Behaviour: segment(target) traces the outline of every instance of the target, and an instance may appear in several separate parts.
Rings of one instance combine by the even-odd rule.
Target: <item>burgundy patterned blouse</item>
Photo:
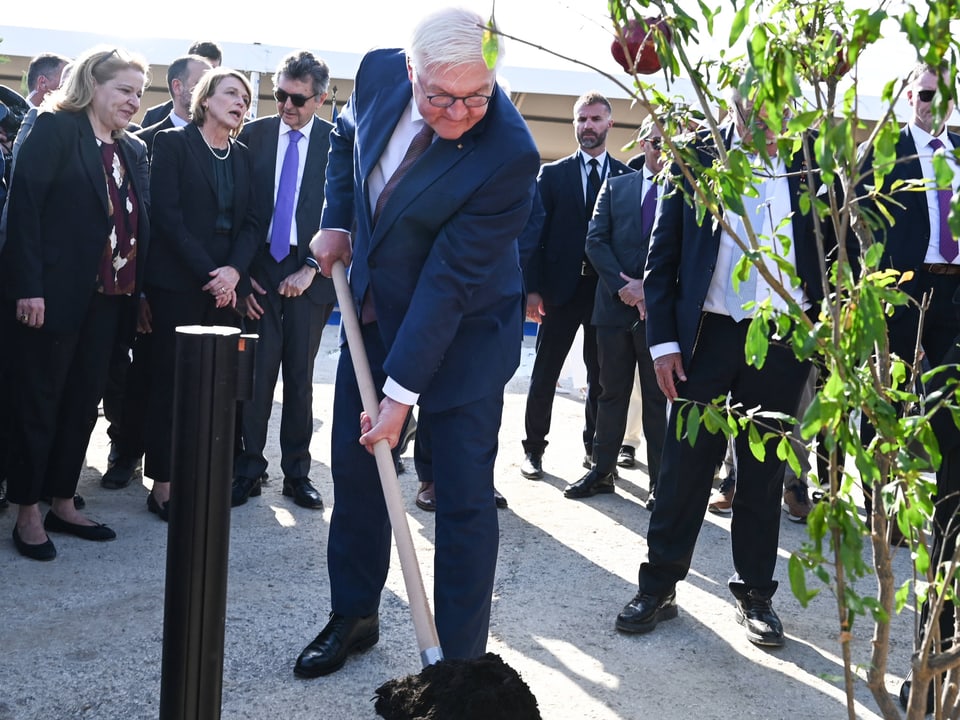
[[[106,295],[128,295],[134,293],[136,281],[137,240],[139,220],[139,207],[130,176],[115,143],[110,144],[99,142],[108,193],[108,208],[110,219],[110,230],[101,260],[97,285],[98,291]]]

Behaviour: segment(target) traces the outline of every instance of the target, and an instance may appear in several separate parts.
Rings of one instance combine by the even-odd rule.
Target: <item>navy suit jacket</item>
[[[144,114],[142,126],[144,129],[156,124],[168,117],[173,110],[173,100],[170,99],[165,102],[154,106],[148,109]]]
[[[157,134],[164,130],[176,128],[169,114],[163,120],[150,126],[147,126],[135,132],[135,136],[142,140],[147,145],[148,157],[152,157],[154,141]]]
[[[43,297],[45,302],[44,328],[56,332],[72,330],[79,326],[96,291],[95,280],[107,241],[109,226],[107,187],[99,147],[87,116],[82,112],[41,112],[18,154],[15,181],[10,189],[8,215],[8,239],[2,261],[7,296],[12,299]],[[150,246],[150,200],[146,146],[139,140],[125,132],[116,142],[130,176],[139,205],[137,241],[137,285],[141,287]]]
[[[153,204],[154,245],[147,271],[147,284],[171,291],[197,291],[210,280],[209,273],[218,267],[231,264],[242,275],[237,295],[250,293],[248,270],[261,237],[254,206],[251,157],[247,147],[233,140],[229,142],[235,183],[231,234],[215,234],[218,205],[212,155],[197,127],[192,124],[158,133],[155,138],[150,173],[152,190],[156,200]]]
[[[579,152],[541,167],[537,182],[545,213],[539,243],[528,264],[525,275],[528,291],[539,293],[546,305],[563,305],[573,297],[581,276],[588,225]],[[608,154],[609,161],[608,178],[633,172],[630,168]]]
[[[530,214],[539,155],[525,122],[503,91],[496,87],[484,118],[457,140],[436,139],[396,187],[374,227],[368,197],[368,180],[413,94],[403,50],[376,50],[366,55],[358,69],[354,93],[339,116],[331,139],[322,228],[350,228],[355,225],[350,282],[357,308],[370,288],[377,314],[379,331],[387,351],[383,370],[402,386],[420,394],[419,404],[429,412],[454,408],[500,391],[518,366],[524,310],[517,240]]]
[[[274,211],[277,152],[280,116],[269,116],[246,124],[238,139],[248,146],[253,157],[254,191],[257,213],[261,234],[259,246],[251,267],[251,273],[265,289],[276,289],[285,276],[280,270],[280,266],[270,254],[268,232]],[[309,254],[309,243],[319,227],[324,197],[324,182],[329,150],[329,137],[334,125],[316,117],[311,132],[295,214],[297,229],[297,255],[301,265]],[[334,304],[337,298],[331,279],[317,275],[305,293],[315,304]]]
[[[613,177],[604,182],[598,197],[594,215],[590,223],[586,243],[587,255],[599,278],[592,320],[593,325],[628,329],[640,318],[637,309],[622,302],[617,293],[627,284],[620,276],[620,271],[633,278],[642,278],[649,245],[649,230],[644,236],[641,226],[641,207],[645,188],[643,172],[634,172],[618,177]]]
[[[914,271],[914,277],[903,284],[903,289],[914,296],[917,285],[917,271],[923,263],[929,245],[931,232],[926,192],[897,192],[893,195],[895,202],[884,203],[892,218],[892,222],[885,222],[876,239],[885,244],[882,266],[896,269],[902,272]],[[923,171],[917,152],[917,147],[908,126],[903,126],[895,150],[897,161],[885,177],[882,192],[889,193],[892,185],[897,182],[922,179]],[[872,155],[866,158],[863,172],[865,177],[864,184],[874,184],[872,172]],[[960,148],[960,135],[947,133],[955,148]],[[898,315],[904,311],[904,306],[894,312]],[[868,203],[867,208],[873,207]]]
[[[714,273],[720,242],[721,230],[708,213],[701,224],[697,222],[696,209],[687,203],[682,192],[676,191],[671,183],[666,183],[651,236],[644,279],[644,289],[647,312],[646,330],[648,347],[667,342],[678,342],[687,368],[694,352],[705,299]],[[810,214],[801,212],[799,202],[800,195],[808,191],[801,184],[803,153],[801,149],[787,164],[797,274],[808,299],[816,305],[824,297],[813,223]],[[715,154],[708,144],[699,148],[700,162],[709,167]],[[831,237],[825,237],[826,251],[830,253],[835,242]],[[819,191],[819,175],[815,174],[814,193]],[[690,193],[691,189],[688,184],[683,192]],[[678,178],[680,172],[674,171],[671,175]]]

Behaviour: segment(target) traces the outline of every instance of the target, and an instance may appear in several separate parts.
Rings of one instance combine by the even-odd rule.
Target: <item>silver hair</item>
[[[443,66],[457,66],[483,62],[482,47],[482,37],[486,23],[481,16],[471,10],[463,8],[445,8],[429,15],[418,23],[412,34],[407,53],[411,63],[418,71],[425,72]],[[503,36],[498,37],[499,47],[497,62],[498,67],[503,56]]]

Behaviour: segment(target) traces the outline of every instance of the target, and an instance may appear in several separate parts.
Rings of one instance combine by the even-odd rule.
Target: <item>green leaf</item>
[[[483,58],[488,69],[492,70],[496,68],[499,56],[499,38],[493,13],[492,13],[482,36],[482,52]]]
[[[744,3],[734,16],[731,28],[729,40],[729,45],[735,45],[745,28],[749,19],[750,3]]]
[[[693,405],[687,417],[687,430],[688,440],[691,446],[694,445],[698,436],[701,424],[700,421],[701,416],[699,407],[697,405]]]

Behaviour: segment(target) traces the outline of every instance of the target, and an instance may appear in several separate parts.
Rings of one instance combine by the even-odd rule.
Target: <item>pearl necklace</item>
[[[228,138],[228,144],[224,155],[218,155],[216,150],[212,147],[205,137],[201,131],[201,136],[214,158],[218,160],[223,161],[229,157],[232,147]]]

